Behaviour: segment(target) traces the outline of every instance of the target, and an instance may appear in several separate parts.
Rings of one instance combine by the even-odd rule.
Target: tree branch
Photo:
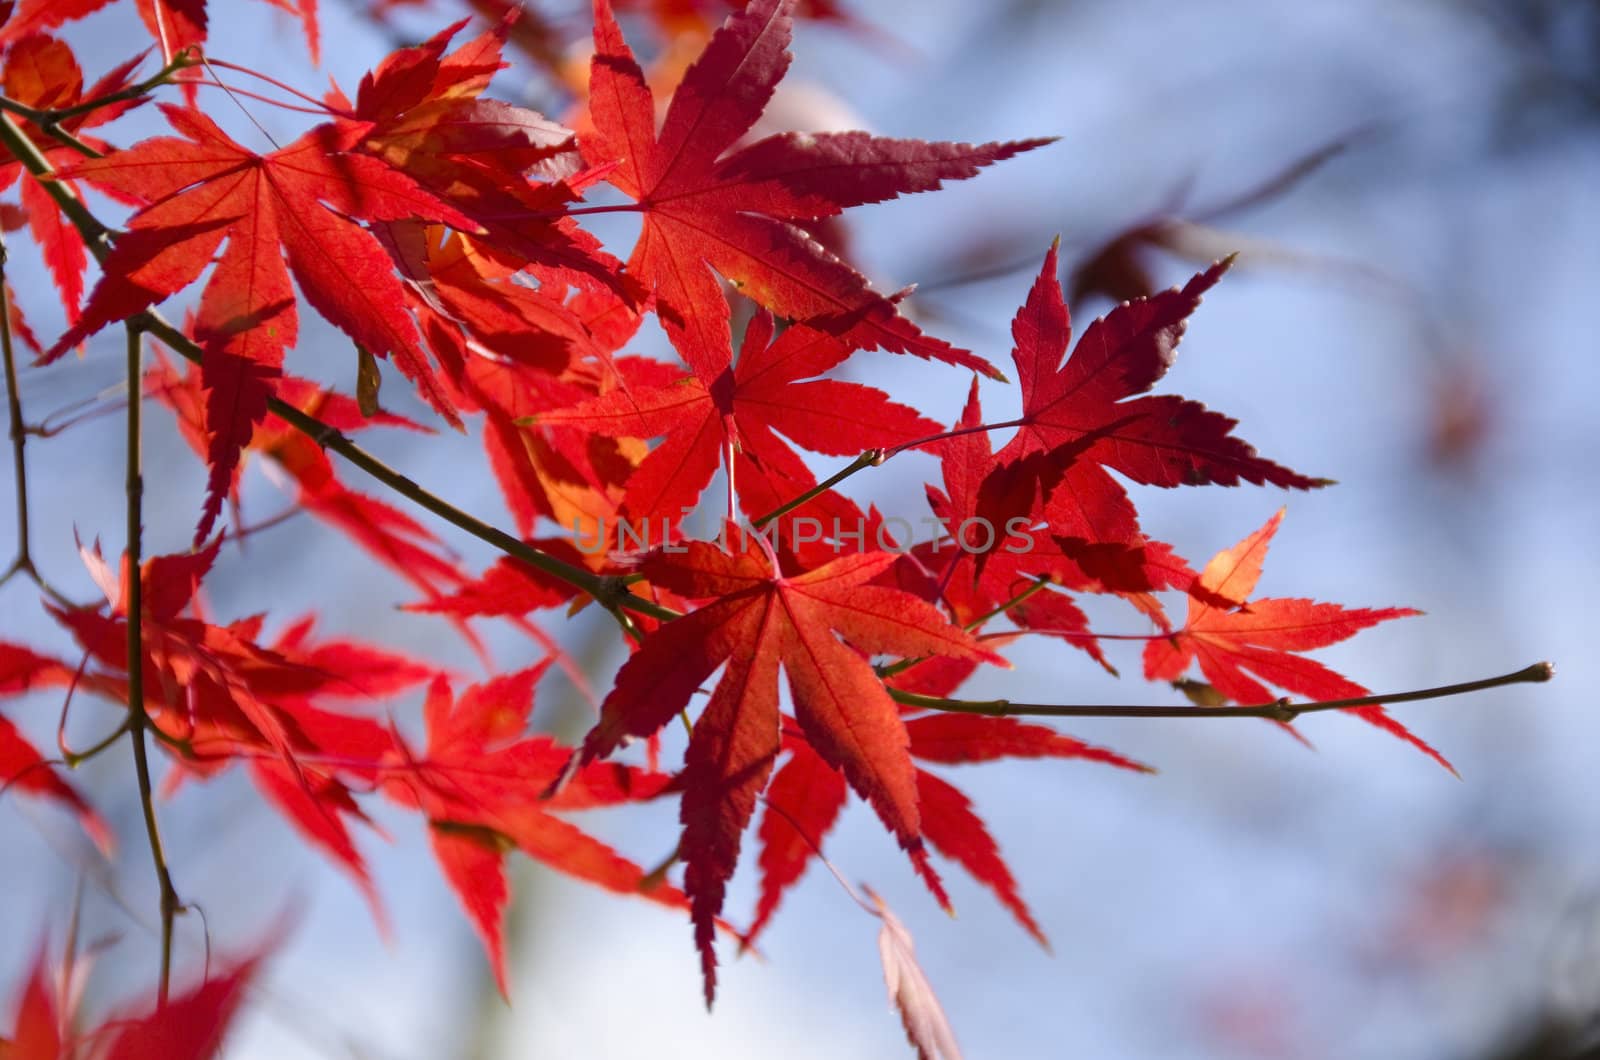
[[[889,688],[891,697],[902,704],[941,711],[1001,717],[1024,716],[1066,717],[1200,718],[1213,717],[1259,717],[1290,723],[1302,714],[1448,697],[1519,683],[1537,683],[1552,680],[1555,665],[1542,661],[1511,673],[1478,680],[1413,691],[1298,703],[1285,698],[1269,703],[1230,707],[1167,705],[1099,705],[1022,703],[1005,700],[963,700],[930,696]]]
[[[12,449],[16,496],[18,549],[15,560],[3,577],[7,577],[19,571],[35,572],[30,550],[30,523],[25,452],[26,427],[21,406],[11,327],[10,296],[6,281],[7,250],[4,241],[0,236],[0,353],[3,363],[9,419],[9,435]]]
[[[181,908],[165,857],[154,806],[154,794],[145,735],[149,722],[145,709],[143,691],[142,610],[142,565],[141,370],[142,337],[138,328],[132,324],[127,325],[127,370],[130,393],[127,417],[126,453],[127,457],[126,492],[127,536],[123,607],[127,623],[127,660],[129,723],[139,794],[147,836],[158,882],[161,929],[161,958],[157,1008],[166,1007],[170,987],[174,918]]]

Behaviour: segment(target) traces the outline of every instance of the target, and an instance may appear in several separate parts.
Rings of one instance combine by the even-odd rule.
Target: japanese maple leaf
[[[763,311],[749,323],[736,367],[725,354],[718,375],[709,386],[694,375],[680,377],[667,386],[647,389],[619,387],[574,408],[539,415],[539,425],[568,425],[607,435],[647,438],[666,435],[629,479],[623,509],[635,519],[677,518],[692,507],[730,451],[734,456],[731,472],[742,510],[757,518],[816,485],[815,477],[778,432],[810,450],[833,455],[856,455],[869,448],[894,445],[937,433],[941,426],[906,406],[891,401],[883,392],[855,383],[822,379],[800,380],[823,373],[849,357],[850,347],[832,336],[801,326],[791,327],[773,342],[773,318]]]
[[[331,712],[318,705],[327,698],[392,694],[425,679],[431,672],[399,656],[344,642],[313,644],[302,622],[275,645],[262,645],[260,615],[223,625],[187,615],[197,588],[215,561],[221,537],[199,552],[150,558],[140,568],[144,707],[157,729],[192,755],[182,761],[188,772],[210,776],[238,759],[247,762],[253,781],[291,824],[350,873],[383,921],[381,903],[345,822],[367,820],[340,774],[359,760],[375,764],[394,745],[386,730],[371,719]],[[92,661],[112,675],[127,674],[128,570],[115,574],[96,550],[82,550],[91,575],[106,594],[110,609],[49,607],[52,614],[74,634]],[[336,770],[322,763],[327,755],[341,763]]]
[[[1194,575],[1170,547],[1141,533],[1132,503],[1120,492],[1100,498],[1093,520],[1086,517],[1084,506],[1070,490],[1057,490],[1037,520],[1010,514],[1002,523],[984,514],[982,488],[995,463],[974,380],[961,416],[948,436],[929,447],[940,456],[943,487],[926,486],[928,503],[951,540],[923,543],[914,551],[928,569],[938,575],[939,593],[961,622],[972,622],[1012,599],[1031,582],[1042,577],[1075,590],[1119,593],[1139,603],[1141,595],[1162,588],[1187,588]],[[1088,621],[1063,593],[1034,594],[1006,614],[1023,626],[1057,631],[1108,667],[1096,643],[1085,635]]]
[[[750,945],[771,918],[785,893],[801,878],[842,811],[847,793],[844,778],[821,758],[798,733],[785,728],[782,747],[791,755],[774,776],[765,796],[767,807],[759,827],[761,887],[755,917],[745,934],[744,945]],[[923,762],[951,765],[1014,758],[1080,758],[1148,773],[1148,767],[1042,726],[1012,719],[936,713],[906,719],[910,755]],[[959,864],[991,891],[1041,945],[1048,945],[995,841],[965,795],[950,783],[918,766],[916,784],[923,834],[935,850]]]
[[[1268,547],[1285,513],[1281,508],[1259,529],[1234,546],[1215,555],[1200,574],[1197,583],[1211,595],[1205,599],[1190,596],[1188,616],[1181,630],[1148,642],[1143,659],[1148,679],[1176,681],[1196,659],[1205,678],[1224,697],[1242,705],[1267,704],[1278,698],[1266,688],[1267,683],[1313,700],[1354,698],[1370,695],[1369,690],[1299,653],[1335,644],[1383,621],[1420,614],[1409,608],[1355,609],[1298,598],[1249,599],[1261,575]],[[1379,705],[1350,708],[1350,712],[1411,744],[1454,773],[1454,769],[1443,756],[1396,721]],[[1240,602],[1232,611],[1217,605],[1217,599]]]
[[[0,716],[0,791],[17,791],[53,800],[73,812],[86,832],[101,849],[109,853],[114,846],[113,833],[105,821],[87,802],[78,791],[57,774],[58,763],[48,762],[7,718]],[[73,669],[58,661],[38,654],[23,646],[0,642],[0,696],[17,695],[34,688],[70,686],[74,678]]]
[[[330,103],[363,127],[358,149],[405,172],[434,194],[473,219],[484,243],[517,269],[532,268],[542,275],[588,287],[611,287],[634,292],[618,274],[621,263],[600,251],[600,242],[564,215],[567,204],[581,196],[581,186],[567,181],[582,166],[572,131],[533,111],[498,100],[480,98],[495,73],[506,65],[500,55],[516,13],[511,11],[496,26],[447,55],[444,48],[467,21],[456,22],[419,45],[394,52],[363,79],[353,104],[336,90],[328,96]],[[541,184],[528,181],[529,174],[545,178]]]
[[[1172,395],[1143,396],[1171,367],[1188,317],[1229,266],[1231,258],[1216,263],[1180,288],[1123,304],[1090,325],[1069,358],[1062,363],[1072,335],[1058,276],[1057,248],[1052,246],[1026,301],[1013,319],[1014,352],[1024,407],[1016,435],[995,456],[996,467],[983,485],[983,512],[991,518],[1039,514],[1048,500],[1056,503],[1049,522],[1059,532],[1107,539],[1097,526],[1117,526],[1115,539],[1128,534],[1134,510],[1123,489],[1107,471],[1115,471],[1137,483],[1166,487],[1209,484],[1231,486],[1243,482],[1306,489],[1327,485],[1329,480],[1308,477],[1259,457],[1253,448],[1231,434],[1237,422],[1196,402]]]
[[[797,718],[809,744],[867,800],[913,859],[922,862],[922,825],[905,727],[882,682],[859,652],[953,656],[998,660],[929,604],[897,590],[866,584],[899,558],[890,552],[849,554],[814,570],[786,577],[744,534],[730,527],[725,536],[738,550],[730,554],[705,541],[646,555],[639,567],[651,583],[686,597],[712,602],[655,630],[625,665],[574,761],[582,765],[608,754],[627,736],[649,737],[685,708],[696,690],[722,665],[727,668],[696,724],[684,759],[681,852],[709,1005],[715,991],[714,925],[739,854],[740,838],[779,753],[778,672],[786,672]]]
[[[638,203],[644,222],[627,268],[656,293],[658,315],[679,353],[709,386],[721,371],[720,353],[729,347],[729,307],[711,270],[778,316],[810,323],[857,346],[911,353],[997,374],[985,360],[926,335],[900,315],[892,300],[872,291],[863,277],[801,232],[795,223],[834,216],[845,208],[939,187],[942,180],[971,178],[981,167],[1049,142],[1041,140],[976,145],[881,139],[861,132],[776,135],[725,155],[754,125],[788,66],[792,4],[784,0],[758,0],[728,18],[678,85],[658,133],[652,93],[605,0],[596,0],[589,106],[594,130],[579,142],[590,164],[617,163],[606,179]]]
[[[502,993],[507,993],[503,946],[503,910],[510,893],[502,859],[507,848],[514,847],[554,869],[620,894],[636,894],[678,909],[688,905],[684,894],[675,887],[649,879],[645,871],[606,845],[553,813],[652,798],[664,792],[670,777],[610,763],[591,763],[548,801],[539,796],[570,758],[570,751],[545,735],[525,735],[535,685],[549,664],[543,664],[470,687],[454,700],[443,677],[435,680],[423,709],[429,737],[424,756],[405,752],[385,770],[386,790],[397,800],[420,809],[428,818],[434,855],[484,945]]]
[[[104,272],[78,322],[46,354],[47,361],[105,326],[141,312],[196,280],[225,238],[229,242],[205,288],[193,333],[206,352],[202,370],[208,397],[210,491],[195,540],[202,541],[210,531],[241,449],[264,414],[285,352],[298,338],[298,309],[289,274],[320,313],[375,355],[392,357],[442,415],[459,423],[416,345],[419,340],[391,262],[379,243],[351,219],[429,219],[475,229],[476,225],[395,168],[351,150],[366,126],[319,126],[285,148],[262,157],[238,145],[199,111],[162,104],[167,120],[187,138],[158,137],[100,159],[85,160],[62,171],[107,189],[143,198],[149,204],[135,213],[104,263]]]

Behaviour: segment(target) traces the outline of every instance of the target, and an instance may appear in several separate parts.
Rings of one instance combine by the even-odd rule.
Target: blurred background
[[[990,824],[1055,952],[1043,952],[964,874],[947,873],[959,920],[934,907],[872,815],[855,803],[826,849],[847,880],[871,882],[916,935],[919,955],[969,1057],[1472,1058],[1575,1056],[1600,1011],[1600,726],[1593,705],[1600,496],[1596,294],[1600,279],[1600,4],[1583,0],[1364,0],[841,4],[850,19],[805,21],[769,126],[973,141],[1056,134],[1062,140],[939,193],[850,212],[847,245],[882,290],[920,283],[908,306],[927,330],[1006,364],[1010,318],[1058,232],[1079,323],[1140,289],[1164,289],[1235,249],[1241,261],[1197,312],[1164,388],[1240,418],[1239,433],[1272,459],[1341,484],[1308,496],[1258,489],[1134,490],[1146,528],[1199,565],[1289,505],[1259,592],[1424,610],[1317,656],[1372,689],[1399,690],[1492,675],[1551,658],[1558,680],[1393,710],[1457,765],[1460,781],[1398,741],[1343,715],[1305,719],[1312,752],[1258,721],[1085,721],[1061,728],[1157,766],[1151,778],[1079,763],[1024,762],[949,771]],[[203,908],[214,953],[247,951],[282,912],[292,922],[230,1043],[229,1057],[900,1056],[905,1044],[885,998],[872,921],[817,867],[786,901],[757,959],[727,960],[716,1012],[706,1015],[687,923],[653,906],[596,892],[519,861],[512,923],[512,1005],[506,1007],[413,819],[379,807],[392,841],[362,837],[393,926],[381,935],[355,885],[293,835],[241,776],[187,787],[159,808],[180,893]],[[92,1007],[145,988],[155,965],[155,897],[126,755],[106,754],[75,776],[125,839],[107,864],[52,806],[7,797],[0,821],[0,998],[11,999],[42,932],[60,937],[82,880],[84,937],[97,948]],[[268,611],[271,630],[314,608],[324,631],[359,635],[482,677],[481,666],[445,623],[395,611],[415,593],[340,537],[301,517],[227,548],[206,597],[221,619]],[[212,1],[212,53],[318,93],[330,74],[349,92],[383,55],[467,12],[446,0],[371,17],[360,3],[323,0],[324,69],[308,68],[297,24],[270,5]],[[72,596],[91,597],[72,534],[121,548],[121,418],[109,414],[32,446],[35,559]],[[1021,643],[1014,672],[985,674],[967,694],[1095,702],[1170,702],[1177,694],[1138,680],[1138,644],[1109,644],[1119,681],[1061,644]],[[583,59],[588,7],[551,0],[492,93],[560,117],[571,104],[551,61]],[[371,448],[472,513],[506,518],[476,438],[374,435]],[[186,546],[204,475],[162,411],[150,408],[147,552]],[[121,339],[106,334],[81,359],[23,373],[22,399],[34,421],[87,396],[116,411]],[[961,372],[861,355],[851,372],[949,423],[969,382]],[[677,808],[669,803],[581,820],[647,866],[672,851]],[[131,55],[146,34],[124,3],[65,31],[91,78]],[[934,462],[915,454],[851,479],[846,492],[915,520]],[[66,654],[72,647],[17,580],[0,589],[0,638]],[[60,312],[32,246],[11,237],[11,283],[41,336],[60,334]],[[291,369],[353,389],[348,343],[307,314]],[[545,622],[605,686],[620,656],[614,632],[588,615]],[[574,736],[590,711],[561,674],[542,682],[535,723]],[[5,711],[50,747],[59,696],[19,698]],[[247,521],[272,516],[285,498],[257,465],[244,478]],[[513,630],[482,627],[500,667],[526,666],[536,649]],[[242,143],[267,146],[223,96],[201,101]],[[181,968],[199,969],[207,932],[193,916],[179,923]],[[1146,632],[1128,607],[1090,607],[1098,632]],[[86,699],[70,731],[86,744],[116,716]],[[111,128],[119,144],[162,130],[149,108]],[[754,865],[744,864],[727,909],[742,921],[754,902]],[[283,140],[310,119],[253,105],[253,115]],[[636,17],[625,25],[642,54],[666,49],[659,25]],[[1015,391],[984,383],[989,419],[1015,416]],[[633,234],[624,218],[594,230],[624,257]],[[492,558],[474,541],[440,531],[476,571]],[[389,705],[403,729],[416,731],[416,702]],[[0,520],[0,557],[16,546],[10,514]],[[386,404],[425,417],[396,384]],[[654,330],[630,348],[668,355]]]

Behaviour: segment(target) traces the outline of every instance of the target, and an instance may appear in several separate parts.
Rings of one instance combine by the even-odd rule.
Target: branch
[[[1290,723],[1302,714],[1359,707],[1417,701],[1453,696],[1519,683],[1538,683],[1552,680],[1555,666],[1549,662],[1538,662],[1515,672],[1479,680],[1405,692],[1297,703],[1284,698],[1268,703],[1234,707],[1051,704],[1018,703],[1003,699],[989,700],[962,700],[928,696],[892,688],[888,690],[892,698],[905,705],[943,711],[999,717],[1024,716],[1066,717],[1198,718],[1207,717],[1259,717]]]
[[[28,576],[44,593],[64,606],[71,606],[72,602],[43,577],[32,558],[30,547],[30,513],[25,451],[26,439],[30,429],[23,416],[11,324],[10,292],[6,282],[7,251],[4,241],[0,236],[0,349],[6,393],[16,495],[17,529],[17,553],[11,564],[0,575],[0,586],[19,573]]]
[[[30,523],[25,453],[26,427],[21,406],[10,319],[10,294],[6,284],[7,251],[4,241],[0,236],[0,355],[2,355],[9,417],[9,435],[11,442],[17,501],[17,556],[4,577],[20,571],[32,572],[34,568],[30,551]]]
[[[0,96],[0,108],[22,116],[44,131],[53,135],[53,128],[66,120],[105,107],[144,96],[155,88],[168,83],[172,74],[198,64],[185,49],[149,78],[120,90],[66,107],[49,109],[39,109]]]
[[[143,691],[142,610],[142,565],[141,378],[142,337],[138,327],[130,323],[127,327],[127,371],[130,394],[127,418],[127,465],[126,488],[127,537],[123,608],[127,619],[127,661],[129,722],[139,794],[147,835],[158,882],[161,929],[161,962],[158,989],[158,1008],[166,1007],[170,986],[174,917],[182,909],[167,865],[155,813],[153,789],[145,736],[149,721],[145,709]]]

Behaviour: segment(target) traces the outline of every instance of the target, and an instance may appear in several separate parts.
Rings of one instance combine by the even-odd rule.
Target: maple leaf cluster
[[[502,923],[511,849],[594,885],[688,912],[710,1003],[720,935],[749,948],[814,859],[853,792],[870,807],[940,904],[949,905],[932,853],[970,873],[1042,944],[1046,937],[982,817],[939,769],[1009,759],[1078,759],[1144,772],[1143,764],[1036,723],[966,711],[951,695],[1020,636],[1050,636],[1116,673],[1076,597],[1092,593],[1123,601],[1151,625],[1143,673],[1208,703],[1270,704],[1281,691],[1319,700],[1364,697],[1367,690],[1303,655],[1409,611],[1252,596],[1282,514],[1199,569],[1143,530],[1129,488],[1254,484],[1304,491],[1328,484],[1258,455],[1226,415],[1155,388],[1173,364],[1189,317],[1231,264],[1218,260],[1182,286],[1122,303],[1073,338],[1054,244],[1011,325],[1019,418],[987,424],[978,385],[1013,386],[988,359],[923,332],[900,294],[881,294],[849,259],[834,225],[849,208],[934,189],[1051,142],[934,143],[855,132],[750,136],[788,69],[795,3],[750,0],[711,30],[713,4],[648,4],[659,25],[701,33],[704,46],[671,85],[641,65],[606,0],[594,3],[593,52],[579,102],[560,121],[484,95],[511,44],[541,60],[549,40],[509,17],[460,44],[464,21],[383,60],[354,92],[299,97],[325,119],[263,154],[237,141],[196,105],[195,84],[241,68],[206,61],[204,3],[138,0],[166,63],[163,77],[135,84],[133,59],[88,88],[57,27],[105,4],[21,2],[0,29],[0,75],[18,138],[0,172],[21,194],[7,214],[40,242],[69,326],[35,353],[48,363],[116,324],[163,337],[189,366],[159,350],[137,384],[170,412],[209,472],[190,547],[119,569],[92,547],[81,551],[105,599],[89,606],[47,598],[46,609],[83,650],[81,665],[0,642],[0,694],[75,688],[131,707],[169,762],[166,790],[240,769],[269,805],[359,884],[381,920],[383,903],[355,838],[377,797],[414,813],[507,991]],[[456,692],[438,666],[352,639],[319,637],[310,615],[269,636],[264,616],[218,622],[198,594],[230,533],[240,536],[241,474],[251,456],[275,469],[299,509],[338,531],[421,593],[409,610],[446,616],[490,666],[474,622],[506,620],[540,644],[543,659]],[[514,525],[507,557],[473,574],[418,517],[349,482],[350,436],[369,427],[434,430],[378,405],[379,362],[397,367],[438,425],[476,432]],[[537,617],[597,602],[618,617],[633,649],[576,748],[529,730],[536,683],[553,664],[583,677]],[[941,532],[926,541],[895,541],[892,520],[819,481],[803,452],[874,466],[915,448],[939,462],[926,499]],[[666,797],[678,800],[681,829],[670,864],[650,872],[568,820],[574,812]],[[947,425],[841,372],[873,349],[972,377],[960,419]],[[12,722],[0,716],[0,783],[67,807],[98,843],[112,841],[105,822]],[[914,1045],[932,1055],[949,1037],[899,921],[878,901],[889,980]],[[291,373],[287,358],[334,353],[300,348],[305,305],[348,337],[363,381],[353,398]],[[88,134],[172,83],[187,93],[155,105],[172,132],[121,147]],[[730,920],[724,900],[753,826],[760,897],[747,925]],[[610,252],[582,223],[602,211],[638,214],[640,232],[627,254]],[[689,541],[685,523],[721,472],[723,535]],[[85,232],[79,210],[89,188],[130,209],[115,233]],[[372,708],[424,688],[423,742]],[[39,971],[28,988],[18,1041],[55,1018]],[[625,351],[652,315],[675,351],[672,362]],[[661,762],[658,734],[680,716],[692,730],[680,765]],[[1353,713],[1447,763],[1375,703]],[[185,324],[163,333],[157,306],[197,287]],[[318,43],[313,0],[271,0],[303,19],[313,56]],[[661,536],[629,551],[616,528],[661,527]],[[205,1002],[214,1020],[234,994],[227,978]],[[1188,613],[1175,621],[1160,593],[1182,594]],[[617,760],[632,743],[647,747],[646,765]],[[838,20],[834,5],[815,3],[802,13]],[[13,331],[31,338],[9,298]],[[85,295],[91,250],[100,276]]]

